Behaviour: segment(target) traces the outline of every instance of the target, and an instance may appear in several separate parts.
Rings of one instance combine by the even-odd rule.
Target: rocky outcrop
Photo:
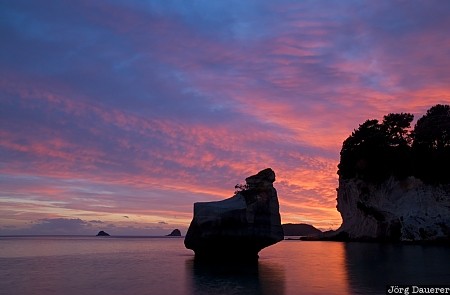
[[[109,234],[103,231],[99,231],[97,235],[95,236],[111,236]]]
[[[284,235],[281,223],[277,193],[273,185],[275,174],[273,170],[269,168],[247,178],[245,189],[237,193],[232,197],[221,201],[211,202],[199,202],[194,204],[194,216],[187,233],[184,241],[186,248],[191,249],[195,252],[196,259],[202,258],[213,259],[225,259],[252,260],[258,258],[258,252],[262,249],[283,240]]]
[[[428,185],[413,177],[400,181],[392,177],[379,185],[371,184],[358,179],[340,180],[338,189],[337,208],[342,215],[343,223],[333,236],[338,239],[352,240],[401,241],[450,241],[450,186],[436,186]]]
[[[181,231],[179,229],[175,229],[169,234],[165,236],[177,237],[180,237],[181,235]]]

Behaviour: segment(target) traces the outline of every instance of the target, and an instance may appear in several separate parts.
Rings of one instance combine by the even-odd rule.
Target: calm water
[[[38,237],[4,238],[0,240],[0,294],[37,294],[41,295],[58,294],[131,294],[135,295],[144,294],[184,294],[188,295],[207,294],[219,295],[224,294],[275,294],[280,295],[303,294],[384,294],[386,284],[450,284],[450,248],[437,246],[387,245],[356,243],[285,241],[261,251],[258,264],[243,266],[222,266],[194,263],[193,252],[184,248],[182,238],[106,238],[84,237]]]

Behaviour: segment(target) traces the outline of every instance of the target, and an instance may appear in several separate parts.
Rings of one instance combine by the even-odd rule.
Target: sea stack
[[[196,259],[219,260],[257,260],[259,250],[281,241],[284,237],[279,210],[279,204],[276,189],[272,186],[276,176],[272,169],[268,168],[246,179],[246,184],[232,197],[221,201],[209,202],[199,202],[194,204],[194,215],[184,241],[186,248],[191,249],[195,252]]]

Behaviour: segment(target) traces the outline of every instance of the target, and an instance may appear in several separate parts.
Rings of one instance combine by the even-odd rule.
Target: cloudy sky
[[[342,221],[336,209],[337,166],[342,142],[365,119],[380,119],[389,112],[412,112],[418,119],[431,105],[450,102],[450,1],[101,1],[14,1],[0,0],[0,234],[93,233],[105,228],[115,234],[163,234],[179,227],[184,234],[191,219],[193,202],[220,200],[233,194],[235,184],[267,167],[274,168],[283,222],[306,222],[323,229],[337,228]]]

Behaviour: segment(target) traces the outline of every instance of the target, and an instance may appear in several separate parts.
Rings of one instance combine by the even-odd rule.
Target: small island
[[[169,234],[165,236],[172,237],[181,237],[181,231],[179,229],[175,229]]]
[[[109,234],[102,230],[101,232],[100,230],[96,236],[111,236]]]

